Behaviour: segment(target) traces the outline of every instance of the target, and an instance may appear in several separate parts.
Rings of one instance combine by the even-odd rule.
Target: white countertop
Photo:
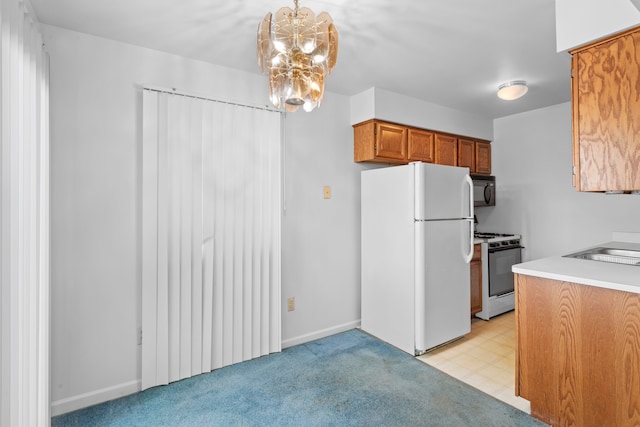
[[[570,282],[635,293],[640,293],[640,266],[628,265],[556,256],[513,265],[511,269],[514,273]],[[591,247],[609,247],[634,250],[640,250],[640,243],[618,242],[608,242]],[[581,252],[580,249],[569,253]]]

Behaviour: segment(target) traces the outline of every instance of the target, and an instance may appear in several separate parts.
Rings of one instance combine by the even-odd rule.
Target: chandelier
[[[282,7],[273,15],[269,12],[259,25],[257,36],[257,54],[258,64],[262,72],[268,75],[270,99],[274,106],[279,109],[283,106],[287,112],[296,111],[301,105],[308,113],[320,105],[323,97],[325,77],[329,75],[337,60],[338,42],[338,33],[329,14],[324,11],[316,16],[308,7],[298,8],[298,0],[294,0],[295,8]]]

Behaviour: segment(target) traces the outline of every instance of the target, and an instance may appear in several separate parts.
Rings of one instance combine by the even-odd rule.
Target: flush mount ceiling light
[[[296,111],[301,104],[308,113],[319,106],[323,98],[325,77],[329,75],[337,60],[338,44],[338,33],[329,14],[325,12],[316,15],[307,7],[299,9],[298,0],[294,0],[295,7],[293,10],[287,7],[280,8],[272,17],[270,11],[259,24],[257,38],[257,52],[258,64],[262,72],[269,76],[269,90],[271,102],[278,109],[283,106],[287,112]]]
[[[502,84],[499,86],[497,94],[498,97],[504,100],[515,100],[523,96],[527,93],[528,89],[526,81],[518,80],[520,81],[513,81]]]

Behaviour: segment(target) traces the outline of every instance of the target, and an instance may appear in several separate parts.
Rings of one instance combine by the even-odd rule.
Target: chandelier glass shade
[[[295,8],[282,7],[273,15],[269,12],[259,24],[257,36],[257,54],[258,64],[262,72],[269,76],[269,92],[271,101],[276,108],[284,107],[287,112],[296,111],[301,105],[308,113],[320,105],[323,97],[325,77],[330,74],[337,61],[338,45],[338,32],[329,13],[323,12],[316,16],[308,7],[298,8],[298,0],[294,0]]]

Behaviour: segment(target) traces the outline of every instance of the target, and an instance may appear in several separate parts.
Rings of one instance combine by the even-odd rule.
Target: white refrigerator
[[[473,255],[474,214],[473,209],[473,186],[468,169],[416,162],[406,165],[367,170],[361,172],[361,329],[415,356],[470,332],[470,274],[469,263]]]

